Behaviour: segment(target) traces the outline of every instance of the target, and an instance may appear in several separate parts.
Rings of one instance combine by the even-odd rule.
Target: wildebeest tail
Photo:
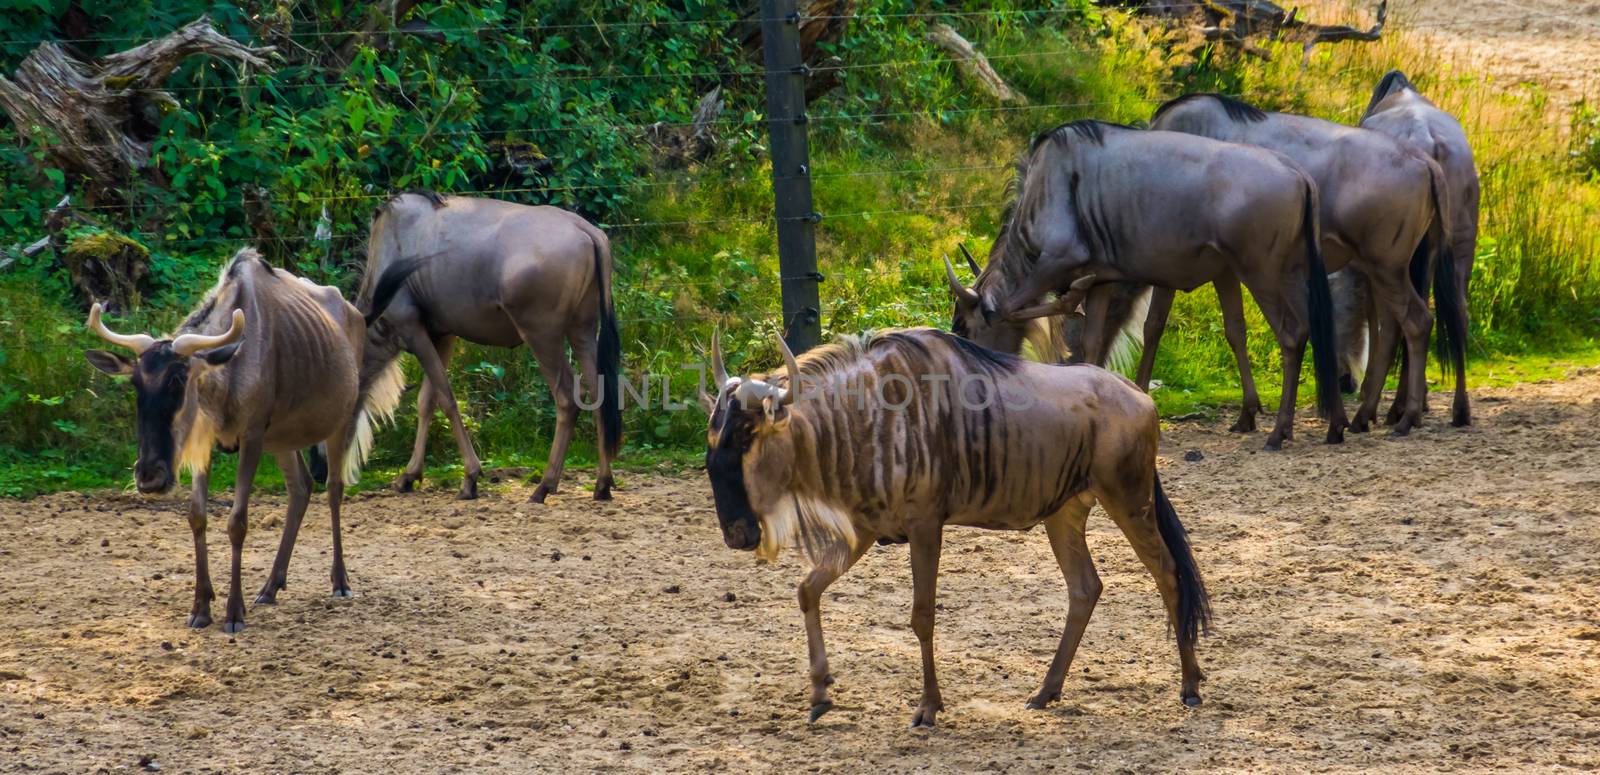
[[[1187,533],[1163,489],[1157,472],[1154,478],[1154,496],[1157,526],[1162,539],[1174,561],[1178,592],[1177,620],[1175,624],[1175,633],[1180,644],[1193,644],[1201,632],[1209,632],[1211,617],[1209,598],[1188,541]]]
[[[398,260],[384,268],[375,285],[369,308],[364,314],[365,324],[370,327],[382,314],[404,285],[405,281],[425,263],[429,256]]]
[[[1435,214],[1425,242],[1432,242],[1435,252],[1433,256],[1433,285],[1436,309],[1436,352],[1443,372],[1447,377],[1453,369],[1464,374],[1467,342],[1467,313],[1464,296],[1458,295],[1456,259],[1450,245],[1449,203],[1446,199],[1448,190],[1443,186],[1443,172],[1439,165],[1430,159],[1428,163],[1430,175],[1430,191]],[[1419,292],[1425,300],[1427,293]]]
[[[1343,414],[1342,397],[1339,386],[1339,354],[1334,316],[1334,304],[1320,247],[1319,209],[1320,205],[1319,195],[1313,181],[1302,172],[1302,183],[1305,194],[1303,201],[1302,229],[1307,255],[1307,278],[1310,342],[1312,346],[1318,411],[1323,418],[1337,418]]]
[[[620,407],[620,336],[617,326],[611,288],[611,265],[609,245],[603,238],[593,240],[593,253],[598,293],[599,315],[599,337],[597,351],[597,369],[600,381],[602,445],[609,456],[615,456],[619,452],[622,436],[622,419]]]

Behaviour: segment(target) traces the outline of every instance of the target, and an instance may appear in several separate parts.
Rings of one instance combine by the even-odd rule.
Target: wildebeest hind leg
[[[1230,431],[1241,433],[1253,432],[1257,429],[1256,417],[1262,410],[1248,355],[1246,335],[1246,325],[1242,303],[1242,296],[1238,279],[1230,275],[1213,281],[1213,285],[1222,315],[1226,337],[1235,358],[1240,376],[1242,395],[1241,415]]]
[[[922,519],[909,521],[908,532],[913,581],[912,627],[918,637],[921,651],[923,680],[923,690],[919,705],[912,721],[912,727],[934,727],[937,712],[943,709],[942,698],[935,671],[933,637],[938,566],[942,547],[942,524],[935,520]]]
[[[417,409],[417,426],[412,455],[401,474],[394,481],[392,487],[396,492],[407,493],[412,492],[415,484],[423,478],[425,463],[427,442],[435,408],[434,403],[434,388],[430,380],[424,375],[418,394]]]
[[[1092,493],[1083,493],[1046,520],[1045,524],[1052,549],[1068,586],[1069,602],[1067,621],[1058,648],[1038,692],[1027,701],[1027,708],[1041,710],[1060,697],[1064,680],[1101,592],[1102,586],[1085,541],[1085,522],[1093,501]]]
[[[341,598],[353,597],[347,573],[342,548],[341,512],[343,490],[345,486],[343,462],[347,453],[350,434],[350,428],[341,428],[327,442],[330,463],[333,467],[328,480],[326,490],[330,512],[330,527],[333,559],[330,574],[333,596]]]
[[[276,454],[276,459],[285,479],[289,497],[285,523],[278,551],[267,580],[253,603],[259,605],[276,603],[276,592],[286,587],[287,569],[300,526],[309,503],[311,492],[311,482],[310,475],[297,451]],[[342,476],[342,468],[330,467],[330,477]]]
[[[408,332],[407,341],[422,367],[428,381],[437,392],[436,397],[447,415],[463,461],[464,479],[457,499],[473,499],[477,497],[477,482],[481,474],[481,464],[461,419],[458,404],[450,388],[446,370],[446,366],[454,338],[444,337],[434,340],[418,332]]]
[[[1271,324],[1280,349],[1283,377],[1279,407],[1274,427],[1265,444],[1266,450],[1280,450],[1282,442],[1293,438],[1295,405],[1300,373],[1309,335],[1308,312],[1304,306],[1295,307],[1290,303],[1294,296],[1281,290],[1275,295],[1270,292],[1259,292],[1254,295],[1264,315]]]
[[[234,501],[227,528],[231,546],[231,573],[229,593],[225,612],[224,631],[230,634],[244,630],[244,608],[241,586],[242,549],[248,530],[247,515],[253,480],[262,452],[262,439],[258,436],[247,436],[242,442],[238,460]],[[330,491],[332,484],[337,476],[330,478]]]
[[[557,492],[563,471],[565,458],[576,421],[578,406],[574,392],[575,379],[567,358],[564,339],[559,336],[539,336],[519,327],[522,337],[534,355],[549,387],[557,409],[556,426],[544,475],[530,499],[533,503],[544,503],[548,494]]]
[[[206,536],[209,471],[196,471],[192,478],[191,505],[189,521],[193,537],[196,567],[194,598],[190,616],[187,623],[189,627],[199,629],[211,625],[210,604],[215,595],[209,572],[208,550]]]
[[[592,328],[585,332],[578,332],[568,336],[574,359],[579,364],[585,392],[596,408],[593,413],[595,423],[597,455],[598,459],[594,495],[595,500],[611,500],[611,489],[613,485],[612,462],[605,441],[605,431],[600,404],[602,400],[597,361],[597,346]]]
[[[1366,372],[1361,383],[1361,402],[1350,427],[1353,432],[1363,433],[1369,431],[1371,423],[1376,419],[1378,405],[1381,401],[1383,388],[1396,346],[1397,325],[1386,309],[1381,308],[1375,311],[1376,324],[1369,324],[1369,355]],[[1373,304],[1380,303],[1375,298]]]
[[[1401,379],[1406,380],[1408,388],[1407,403],[1401,419],[1391,430],[1395,436],[1404,436],[1412,429],[1420,426],[1427,391],[1426,376],[1427,348],[1433,320],[1425,301],[1408,287],[1406,312],[1400,327],[1404,339],[1409,362],[1408,367],[1401,375]]]
[[[798,585],[797,596],[805,621],[808,646],[808,658],[812,691],[809,720],[814,723],[834,706],[828,696],[828,688],[834,683],[826,655],[820,617],[820,597],[829,585],[855,564],[874,543],[874,535],[858,533],[856,546],[850,553],[848,561],[839,565],[814,568]]]

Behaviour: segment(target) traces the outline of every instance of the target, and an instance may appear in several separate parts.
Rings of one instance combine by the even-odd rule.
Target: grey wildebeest
[[[787,368],[783,374],[728,378],[716,343],[712,359],[718,394],[700,398],[710,415],[706,465],[726,546],[773,559],[785,545],[798,545],[812,566],[797,590],[808,639],[812,722],[830,709],[831,676],[823,641],[819,608],[823,592],[875,543],[908,542],[914,583],[912,625],[921,646],[923,690],[912,726],[932,726],[942,705],[933,652],[936,579],[945,526],[1025,531],[1043,523],[1070,592],[1066,625],[1054,658],[1029,707],[1042,708],[1057,698],[1102,587],[1085,541],[1085,520],[1096,501],[1117,524],[1155,580],[1177,639],[1184,704],[1197,705],[1202,677],[1194,652],[1197,635],[1209,622],[1209,602],[1183,527],[1161,487],[1155,464],[1160,432],[1153,402],[1120,376],[1089,365],[1049,366],[991,351],[949,333],[923,328],[852,337],[810,351],[797,360],[779,340]]]
[[[1450,353],[1445,367],[1464,368],[1465,322],[1457,303],[1454,258],[1444,236],[1450,233],[1447,183],[1439,165],[1422,152],[1378,132],[1299,115],[1266,112],[1234,98],[1216,94],[1191,94],[1166,102],[1155,111],[1150,127],[1268,148],[1291,158],[1312,176],[1321,195],[1322,251],[1329,271],[1351,266],[1365,278],[1371,298],[1368,308],[1376,319],[1358,410],[1351,423],[1352,430],[1364,433],[1375,419],[1383,385],[1398,336],[1403,335],[1408,361],[1401,379],[1406,391],[1403,411],[1393,418],[1393,433],[1401,436],[1420,424],[1426,388],[1425,357],[1432,318],[1425,296],[1431,268],[1435,288],[1451,289],[1438,295],[1440,353]],[[1163,321],[1172,298],[1158,290],[1151,303],[1152,324]],[[1224,317],[1237,317],[1239,310],[1223,305]]]
[[[953,331],[988,347],[1015,354],[1028,332],[1030,321],[1017,311],[1036,309],[1040,298],[1090,273],[1099,279],[1088,295],[1086,361],[1102,365],[1110,338],[1103,324],[1111,298],[1128,283],[1187,290],[1209,282],[1237,307],[1240,281],[1251,290],[1278,339],[1283,367],[1283,386],[1277,421],[1265,447],[1277,450],[1293,433],[1295,399],[1307,337],[1312,342],[1319,405],[1329,422],[1328,443],[1342,442],[1345,419],[1337,386],[1336,349],[1328,287],[1317,237],[1318,192],[1309,175],[1274,151],[1171,132],[1145,131],[1096,121],[1077,121],[1036,136],[1016,178],[1016,194],[991,253],[973,288],[964,287],[946,258],[947,278],[956,297]],[[1250,430],[1259,404],[1250,381],[1242,328],[1228,331],[1248,389],[1239,428]]]
[[[594,499],[609,500],[612,483],[611,462],[619,449],[622,433],[619,378],[620,345],[611,296],[612,253],[606,235],[580,216],[554,207],[523,205],[496,200],[412,192],[395,197],[377,211],[371,227],[366,273],[357,303],[366,300],[383,272],[398,261],[421,260],[421,266],[408,278],[370,333],[362,374],[386,370],[404,349],[416,355],[425,376],[418,397],[418,427],[412,457],[394,485],[406,492],[422,477],[429,423],[435,406],[445,409],[466,470],[458,498],[474,499],[482,469],[447,379],[446,368],[456,338],[504,348],[525,344],[533,353],[553,395],[558,414],[548,464],[531,500],[541,503],[558,488],[580,406],[566,348],[569,344],[590,394],[601,394],[595,415],[600,444]]]
[[[1458,324],[1465,332],[1469,317],[1468,288],[1476,250],[1481,190],[1470,144],[1460,122],[1424,97],[1401,71],[1391,70],[1377,84],[1360,125],[1397,139],[1418,149],[1436,161],[1442,170],[1449,208],[1447,231],[1444,236],[1444,247],[1454,260],[1454,311],[1462,317]],[[1470,425],[1470,410],[1465,371],[1461,364],[1456,364],[1456,382],[1452,405],[1452,424],[1458,426]],[[1451,307],[1442,300],[1438,305],[1442,315]],[[1448,366],[1447,353],[1440,351],[1439,360]],[[1447,290],[1435,287],[1436,295]]]
[[[232,550],[231,573],[224,628],[229,634],[244,629],[244,606],[240,583],[241,558],[254,475],[263,452],[274,454],[287,482],[289,505],[282,538],[270,575],[255,602],[269,604],[286,584],[288,562],[311,494],[311,481],[297,450],[321,442],[341,468],[327,485],[333,539],[332,585],[335,596],[351,596],[342,550],[340,508],[344,483],[354,481],[371,444],[371,423],[391,414],[403,386],[398,368],[364,379],[358,373],[366,332],[364,316],[335,290],[271,267],[255,250],[240,250],[223,268],[217,284],[172,336],[160,340],[144,334],[118,334],[105,327],[98,302],[90,311],[87,327],[105,341],[134,352],[133,358],[103,350],[86,351],[88,362],[105,373],[129,377],[137,397],[138,456],[134,469],[137,488],[145,494],[172,490],[179,468],[192,472],[190,524],[194,542],[197,581],[188,626],[200,629],[211,624],[210,604],[214,597],[206,545],[206,506],[212,446],[239,451],[235,495],[227,527]],[[413,265],[397,263],[376,285],[368,319],[380,312]]]

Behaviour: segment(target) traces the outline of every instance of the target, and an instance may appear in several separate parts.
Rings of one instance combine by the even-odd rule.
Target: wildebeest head
[[[194,420],[193,394],[190,377],[204,370],[225,364],[235,355],[246,327],[243,310],[234,310],[229,330],[219,335],[184,334],[170,340],[157,340],[145,334],[119,334],[108,329],[101,320],[102,307],[98,303],[92,306],[87,325],[91,331],[109,343],[132,350],[134,358],[104,350],[87,350],[85,355],[90,364],[109,375],[129,377],[136,394],[136,418],[138,437],[138,456],[135,466],[135,483],[142,493],[168,492],[176,483],[176,451],[183,447]]]
[[[1012,309],[1010,299],[997,299],[995,291],[984,287],[984,273],[965,246],[960,245],[970,267],[981,278],[977,287],[967,287],[960,281],[947,255],[944,260],[947,280],[954,295],[954,311],[951,332],[991,350],[1013,354],[1019,353],[1034,319],[1076,314],[1094,281],[1094,275],[1088,275],[1073,282],[1067,291],[1054,300],[1031,304]]]
[[[761,515],[771,513],[789,488],[795,454],[788,432],[791,406],[801,383],[798,361],[780,337],[778,343],[785,360],[789,388],[782,388],[758,377],[729,378],[723,365],[719,334],[713,338],[712,356],[713,376],[719,389],[715,397],[702,392],[700,401],[709,414],[706,466],[725,543],[732,549],[754,550],[762,543]]]

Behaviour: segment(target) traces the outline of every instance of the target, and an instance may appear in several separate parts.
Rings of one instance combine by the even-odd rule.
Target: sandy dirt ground
[[[1443,48],[1509,87],[1534,83],[1547,89],[1565,111],[1575,99],[1600,94],[1600,0],[1393,0],[1390,14],[1397,24],[1424,33]]]
[[[169,772],[883,771],[1452,770],[1541,771],[1600,768],[1600,370],[1563,381],[1476,393],[1477,426],[1459,430],[1441,426],[1436,395],[1430,425],[1407,439],[1357,435],[1340,447],[1318,445],[1315,420],[1302,416],[1299,441],[1281,454],[1259,452],[1264,437],[1227,434],[1228,417],[1175,423],[1165,431],[1160,466],[1213,593],[1217,628],[1201,645],[1206,704],[1193,710],[1179,704],[1177,662],[1153,585],[1108,519],[1092,516],[1090,542],[1107,587],[1058,706],[1025,711],[1065,623],[1066,590],[1043,535],[950,530],[940,582],[937,647],[947,709],[934,733],[907,730],[919,686],[918,644],[908,625],[910,589],[906,547],[877,547],[823,598],[838,708],[808,726],[804,633],[792,590],[802,571],[791,557],[769,566],[723,546],[704,478],[630,476],[613,504],[588,501],[580,474],[546,507],[528,505],[522,484],[495,486],[480,502],[457,503],[446,490],[360,496],[346,510],[346,543],[356,599],[329,597],[326,506],[314,503],[280,603],[248,610],[248,628],[236,637],[184,628],[193,581],[182,497],[62,494],[0,508],[0,772],[138,772],[142,760]],[[277,543],[284,498],[259,497],[245,561],[247,595],[260,586]],[[212,545],[225,544],[222,505],[213,510]]]

